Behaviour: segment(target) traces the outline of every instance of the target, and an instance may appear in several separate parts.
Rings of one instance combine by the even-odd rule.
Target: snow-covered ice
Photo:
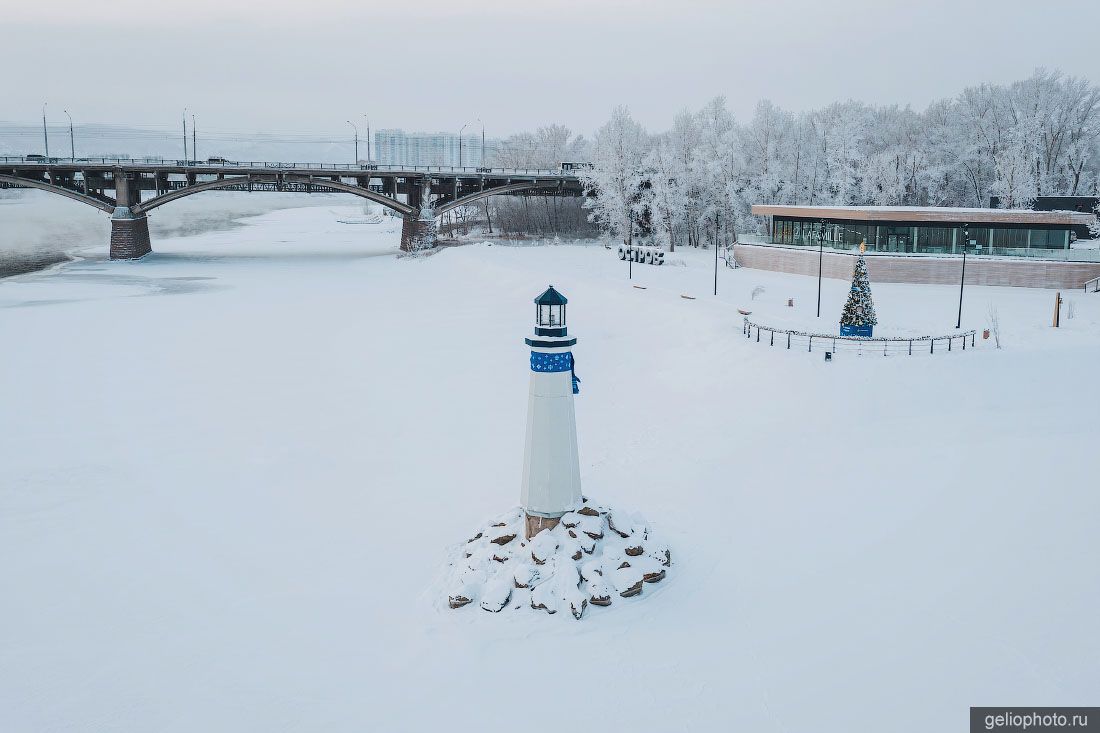
[[[1100,689],[1100,589],[1097,582],[1100,294],[1063,293],[1075,309],[1058,330],[1050,327],[1053,291],[967,287],[963,326],[982,329],[993,303],[1006,347],[888,359],[842,354],[834,361],[746,340],[736,308],[752,309],[754,320],[816,330],[816,279],[725,267],[713,298],[711,251],[676,251],[685,267],[628,266],[603,246],[466,246],[419,258],[397,257],[397,222],[368,227],[339,225],[362,208],[336,206],[269,212],[237,230],[153,242],[156,253],[140,263],[108,263],[104,249],[55,271],[0,281],[0,730],[553,730],[572,724],[619,730],[916,731],[959,729],[971,705],[1081,705]],[[576,402],[583,485],[603,504],[641,509],[673,550],[673,568],[651,597],[573,620],[557,615],[451,610],[441,598],[449,547],[519,498],[532,300],[550,281],[567,289],[585,389]],[[957,288],[871,283],[881,332],[946,333],[954,327]],[[826,279],[821,329],[834,329],[850,283]],[[632,580],[607,578],[608,591]]]

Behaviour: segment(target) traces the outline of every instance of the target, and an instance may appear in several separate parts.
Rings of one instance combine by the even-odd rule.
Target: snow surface
[[[686,267],[628,266],[604,247],[467,245],[420,258],[396,257],[396,223],[361,228],[336,222],[362,211],[355,206],[277,211],[251,220],[245,229],[154,242],[155,254],[138,263],[108,263],[104,252],[49,272],[0,281],[0,589],[0,730],[194,731],[199,730],[556,730],[572,722],[609,730],[918,731],[959,729],[970,705],[1087,705],[1100,687],[1100,587],[1097,582],[1100,296],[1063,292],[1076,314],[1050,329],[1053,291],[967,287],[963,327],[983,328],[989,303],[997,305],[1004,346],[909,357],[823,357],[746,340],[736,308],[752,309],[756,321],[835,329],[849,282],[825,280],[822,327],[814,317],[816,279],[725,267],[714,299],[711,251],[676,251]],[[649,599],[583,618],[449,609],[439,596],[449,546],[519,498],[532,300],[551,281],[569,297],[578,373],[585,380],[577,411],[584,487],[602,502],[640,509],[673,549],[674,572]],[[957,288],[871,283],[881,330],[949,332],[954,327]]]

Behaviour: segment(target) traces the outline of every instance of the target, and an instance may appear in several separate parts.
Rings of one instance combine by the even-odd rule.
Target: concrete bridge
[[[488,196],[513,194],[569,196],[583,196],[583,185],[575,174],[558,170],[252,162],[211,162],[157,159],[0,157],[0,188],[31,188],[51,192],[99,209],[111,216],[110,259],[136,259],[152,251],[147,216],[153,209],[180,198],[205,191],[294,192],[336,191],[358,196],[394,210],[403,216],[401,249],[409,250],[432,244],[436,217],[454,208],[476,202]]]

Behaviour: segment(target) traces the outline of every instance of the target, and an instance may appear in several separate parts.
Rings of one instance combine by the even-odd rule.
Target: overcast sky
[[[5,47],[0,120],[33,123],[47,100],[52,123],[62,123],[66,107],[77,121],[174,127],[186,105],[204,130],[339,134],[348,130],[345,120],[368,114],[374,127],[454,131],[481,118],[491,138],[557,121],[589,135],[617,104],[625,104],[649,130],[666,129],[679,108],[697,108],[715,95],[725,95],[736,116],[747,117],[758,100],[766,97],[789,109],[801,110],[848,98],[921,107],[973,83],[1015,81],[1042,65],[1100,82],[1100,0],[977,0],[770,0],[670,0],[659,2],[612,0],[433,0],[380,2],[376,0],[190,0],[186,2],[54,0],[3,0],[0,18]]]

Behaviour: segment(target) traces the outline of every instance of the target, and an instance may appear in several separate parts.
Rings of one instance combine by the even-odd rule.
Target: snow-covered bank
[[[0,277],[34,271],[68,259],[73,253],[84,250],[107,252],[110,234],[110,220],[103,212],[49,193],[31,190],[0,191]],[[331,194],[292,194],[262,195],[237,192],[209,192],[201,196],[187,197],[157,210],[148,217],[155,250],[161,239],[240,228],[240,219],[287,208],[348,206],[355,204],[348,197]]]
[[[928,731],[955,728],[971,704],[1082,704],[1100,685],[1096,464],[1100,297],[1073,293],[1075,316],[1049,328],[1053,292],[967,287],[963,326],[982,328],[991,302],[999,311],[1005,346],[922,358],[822,358],[745,341],[736,309],[748,305],[762,320],[812,326],[816,279],[723,267],[717,300],[711,296],[713,252],[677,251],[686,267],[628,266],[600,246],[458,246],[424,258],[396,258],[397,228],[340,225],[359,207],[269,212],[240,229],[158,242],[156,254],[136,264],[93,259],[0,283],[0,417],[0,730],[227,730],[557,730],[564,718],[532,716],[533,700],[554,700],[579,725],[633,730],[866,730]],[[550,282],[568,289],[570,326],[585,391],[576,400],[583,485],[602,502],[641,509],[674,550],[675,572],[649,599],[575,622],[555,616],[449,610],[438,595],[450,544],[519,497],[532,299]],[[959,293],[952,287],[872,284],[880,328],[950,331]],[[825,280],[822,320],[835,327],[849,283]]]

